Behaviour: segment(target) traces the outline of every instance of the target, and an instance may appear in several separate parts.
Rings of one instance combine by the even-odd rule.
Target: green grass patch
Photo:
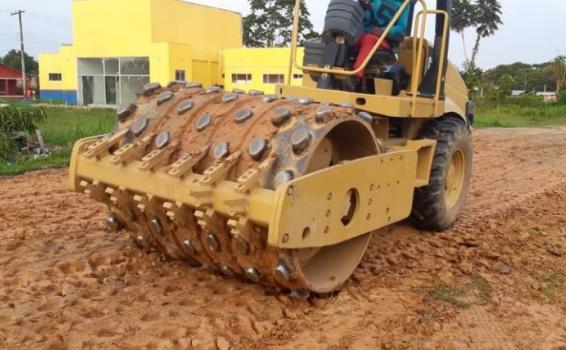
[[[35,170],[51,168],[57,168],[64,167],[68,165],[73,144],[79,139],[96,135],[105,134],[111,132],[116,122],[116,114],[115,110],[109,109],[88,109],[57,107],[45,107],[46,118],[36,124],[42,132],[45,143],[52,152],[47,158],[40,158],[33,155],[19,155],[8,161],[0,161],[0,176],[15,175]],[[30,136],[35,139],[35,134]]]
[[[12,162],[0,162],[0,176],[10,176],[22,174],[31,171],[56,168],[62,168],[68,166],[71,148],[66,147],[53,151],[48,158],[37,158],[33,156],[23,156]]]
[[[79,139],[86,137],[103,134],[111,132],[116,122],[116,114],[115,110],[109,109],[79,109],[60,107],[50,107],[46,109],[47,118],[38,125],[43,134],[44,140],[48,145],[67,146],[71,146]]]
[[[541,281],[543,284],[542,292],[545,296],[550,298],[554,298],[558,295],[563,296],[562,292],[566,289],[566,271],[559,271],[543,277]]]
[[[467,308],[476,305],[482,305],[487,302],[493,290],[493,289],[486,280],[478,276],[473,276],[469,282],[464,285],[458,286],[451,286],[445,283],[440,283],[429,290],[427,294],[429,298],[452,305],[459,308]]]
[[[558,103],[536,103],[531,105],[527,105],[506,103],[501,104],[485,103],[479,102],[476,109],[475,126],[480,128],[493,127],[534,127],[557,126],[566,125],[566,104]]]

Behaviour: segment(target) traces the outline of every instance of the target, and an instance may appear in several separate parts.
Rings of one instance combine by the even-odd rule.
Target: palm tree
[[[502,23],[501,19],[502,9],[501,5],[498,0],[477,0],[477,3],[475,7],[474,24],[476,27],[476,41],[472,53],[472,57],[470,63],[471,65],[475,66],[476,59],[478,54],[481,39],[493,35],[499,28]]]
[[[469,65],[469,56],[467,50],[465,38],[464,33],[466,29],[472,27],[474,23],[475,15],[475,6],[468,0],[453,0],[453,9],[451,19],[451,26],[453,30],[461,35],[465,58],[465,62],[464,67],[467,72]]]

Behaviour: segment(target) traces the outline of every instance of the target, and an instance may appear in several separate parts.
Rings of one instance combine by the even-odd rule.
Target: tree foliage
[[[475,64],[479,49],[481,39],[491,36],[497,31],[502,23],[501,19],[502,9],[501,5],[498,0],[477,0],[477,5],[476,10],[475,21],[476,39],[472,53],[471,62]]]
[[[453,11],[451,19],[451,25],[452,29],[458,33],[462,33],[465,29],[470,28],[474,24],[475,18],[475,13],[476,7],[468,0],[453,0]]]
[[[528,64],[520,62],[507,65],[500,65],[492,69],[486,71],[483,76],[486,83],[499,86],[502,80],[506,76],[512,77],[512,82],[512,90],[525,90],[528,92],[537,91],[555,91],[560,90],[565,83],[564,71],[557,71],[557,64],[564,61],[566,57],[561,56],[553,60],[539,64]]]
[[[243,18],[244,32],[244,44],[248,47],[285,47],[290,45],[292,33],[293,14],[294,6],[294,0],[249,0],[251,10],[251,14]],[[303,44],[305,39],[313,38],[317,35],[314,31],[312,23],[309,18],[310,14],[304,2],[305,1],[301,1],[301,17],[299,31],[299,44]]]
[[[501,17],[502,11],[500,0],[454,0],[453,5],[453,12],[451,21],[453,30],[461,34],[464,46],[464,50],[467,51],[465,43],[464,34],[465,30],[473,28],[476,33],[476,37],[472,51],[471,59],[469,59],[466,51],[466,61],[465,65],[466,71],[476,66],[476,61],[479,51],[481,39],[491,36],[497,31],[502,23]]]
[[[13,69],[20,71],[22,70],[21,63],[21,59],[20,50],[10,50],[4,57],[0,58],[0,63],[4,64]],[[38,75],[38,62],[31,56],[26,53],[24,53],[25,60],[26,74],[31,75]]]
[[[477,93],[476,88],[480,90],[483,86],[484,79],[484,73],[482,69],[475,66],[470,66],[461,73],[463,79],[465,83],[469,90],[469,93],[473,96]]]
[[[563,83],[566,76],[566,71],[564,63],[564,58],[559,56],[555,59],[554,64],[555,72],[556,90],[558,91],[562,90]]]

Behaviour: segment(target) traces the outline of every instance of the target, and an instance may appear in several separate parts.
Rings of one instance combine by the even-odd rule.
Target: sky
[[[539,63],[551,60],[554,56],[566,54],[566,41],[564,37],[564,21],[566,17],[566,0],[540,0],[535,2],[527,0],[501,0],[503,8],[503,25],[495,36],[482,40],[477,64],[485,69],[501,64],[513,63],[519,61],[530,63]],[[4,55],[8,50],[19,47],[19,37],[17,16],[10,16],[11,11],[21,9],[26,11],[23,18],[26,52],[36,57],[41,52],[56,52],[61,43],[72,43],[71,0],[0,0],[0,55]],[[249,11],[248,0],[192,0],[192,2],[215,6],[240,12],[245,16]],[[325,11],[329,0],[306,0],[308,8],[311,13],[311,19],[317,30],[322,30]],[[461,65],[465,59],[462,38],[458,35],[453,35],[450,50],[450,58],[456,65]],[[475,38],[472,30],[466,33],[465,39],[468,50],[472,48]],[[429,6],[435,6],[435,0],[428,0]]]

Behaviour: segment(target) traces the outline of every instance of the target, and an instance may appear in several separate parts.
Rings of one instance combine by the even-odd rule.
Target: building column
[[[10,80],[6,79],[4,81],[4,87],[5,95],[9,96],[10,95],[9,86],[9,81]]]

